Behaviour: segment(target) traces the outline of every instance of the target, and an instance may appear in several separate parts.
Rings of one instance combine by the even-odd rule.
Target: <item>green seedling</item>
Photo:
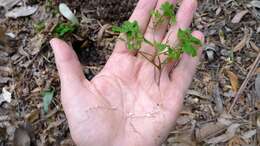
[[[126,40],[123,40],[127,42],[127,46],[129,50],[133,51],[138,50],[141,48],[141,45],[144,40],[144,38],[140,30],[140,28],[137,22],[137,21],[132,22],[126,21],[126,23],[125,21],[121,27],[118,27],[116,26],[112,28],[113,31],[119,33],[124,33],[126,36]]]
[[[191,30],[187,29],[178,29],[177,36],[179,41],[178,46],[174,47],[168,44],[168,40],[164,43],[149,40],[144,37],[140,29],[139,25],[136,20],[133,22],[127,21],[122,24],[122,26],[120,27],[115,26],[111,29],[115,32],[124,34],[125,38],[118,37],[127,43],[127,48],[131,51],[135,51],[141,55],[150,62],[156,67],[160,70],[162,69],[162,65],[167,63],[173,61],[179,60],[183,53],[185,53],[193,57],[197,56],[197,47],[202,45],[201,41],[193,36],[192,35]],[[160,11],[156,10],[151,13],[154,25],[153,30],[164,22],[170,19],[170,24],[173,25],[176,23],[176,16],[174,12],[175,6],[168,2],[166,2],[161,5]],[[140,50],[141,49],[143,42],[151,46],[155,49],[155,54],[149,54]],[[163,54],[167,56],[165,60],[161,60]]]
[[[160,8],[160,12],[159,10],[152,11],[151,16],[152,14],[154,25],[154,27],[158,27],[156,26],[160,25],[168,19],[170,20],[170,24],[175,24],[176,22],[176,16],[174,12],[175,8],[175,6],[169,2],[166,2],[162,4]]]
[[[53,33],[55,35],[58,37],[62,38],[67,34],[73,33],[79,26],[80,25],[79,21],[76,16],[75,16],[71,10],[66,4],[62,3],[60,4],[59,5],[59,10],[60,14],[66,18],[66,19],[70,21],[66,23],[60,23],[54,28]]]
[[[191,30],[187,29],[185,30],[179,29],[178,34],[178,38],[180,42],[180,45],[179,46],[182,52],[186,53],[193,57],[197,56],[197,50],[196,46],[200,46],[202,45],[201,41],[193,36],[192,37]]]
[[[67,34],[74,32],[76,29],[78,27],[71,23],[59,23],[55,28],[53,31],[53,34],[61,38],[62,38]]]

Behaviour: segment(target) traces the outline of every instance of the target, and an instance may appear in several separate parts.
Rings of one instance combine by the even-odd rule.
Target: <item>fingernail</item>
[[[56,48],[55,47],[56,38],[54,38],[50,40],[50,44],[52,48]]]

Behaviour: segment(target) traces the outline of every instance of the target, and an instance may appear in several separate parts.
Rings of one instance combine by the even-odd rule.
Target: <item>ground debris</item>
[[[231,125],[230,125],[225,133],[225,134],[212,138],[208,140],[206,140],[207,143],[212,144],[221,143],[226,142],[234,137],[237,129],[239,128],[240,124],[233,124]]]
[[[31,144],[31,139],[29,133],[26,129],[22,128],[18,128],[15,130],[14,137],[14,146],[30,146]]]
[[[102,69],[113,50],[117,36],[111,32],[111,26],[121,23],[129,18],[137,0],[117,0],[103,1],[97,0],[81,1],[77,0],[71,1],[67,0],[61,1],[44,1],[0,0],[0,6],[4,8],[4,12],[0,19],[0,89],[7,88],[12,94],[11,103],[3,102],[0,108],[0,145],[12,145],[12,141],[16,127],[21,128],[23,124],[28,123],[32,125],[36,140],[30,136],[31,144],[53,146],[57,145],[68,146],[73,145],[65,116],[60,100],[60,84],[53,54],[48,42],[53,36],[52,31],[58,23],[68,23],[67,19],[58,14],[59,2],[66,3],[73,13],[80,21],[80,25],[74,33],[63,38],[73,46],[83,66],[85,76],[90,80]],[[164,146],[186,146],[207,145],[207,142],[215,143],[220,141],[220,144],[211,144],[216,146],[229,145],[254,145],[254,141],[258,135],[260,143],[259,115],[255,118],[258,122],[257,128],[253,119],[260,107],[260,102],[256,99],[259,89],[257,72],[253,74],[238,101],[234,105],[233,110],[228,117],[222,117],[231,106],[236,92],[239,92],[240,85],[245,79],[255,59],[259,52],[260,12],[259,0],[230,0],[226,1],[214,0],[200,0],[193,24],[192,30],[201,30],[206,36],[205,45],[201,62],[192,84],[184,101],[184,108],[174,128]],[[55,93],[48,107],[48,113],[44,113],[43,92],[51,87],[55,88]],[[24,9],[28,17],[22,18],[16,13],[12,14],[12,18],[2,18],[7,13],[16,9]],[[8,110],[3,114],[2,109]]]
[[[230,121],[226,119],[222,118],[220,119],[219,119],[215,122],[210,122],[206,123],[199,128],[196,129],[196,139],[199,141],[206,141],[211,138],[213,138],[218,134],[223,132],[227,127],[231,125],[231,121]]]
[[[4,7],[7,11],[8,10],[14,6],[22,0],[0,0],[0,6]]]
[[[12,93],[8,92],[6,88],[4,88],[3,87],[2,92],[0,95],[0,106],[3,102],[7,102],[10,103],[11,101],[11,94]]]
[[[231,21],[233,23],[239,23],[244,16],[250,11],[246,10],[243,10],[245,11],[241,11],[237,13]]]
[[[38,7],[39,6],[24,6],[22,7],[14,8],[13,10],[9,11],[5,14],[6,17],[11,18],[15,18],[29,16],[33,14],[37,11]]]
[[[257,98],[260,100],[260,73],[258,73],[255,81],[255,89]]]
[[[245,47],[247,42],[249,42],[250,38],[251,38],[252,32],[248,31],[250,30],[245,29],[245,33],[244,36],[238,44],[234,47],[233,51],[235,52],[240,51]]]

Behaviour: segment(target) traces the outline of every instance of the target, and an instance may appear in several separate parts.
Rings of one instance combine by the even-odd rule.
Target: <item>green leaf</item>
[[[151,12],[151,16],[156,18],[161,17],[161,15],[159,11],[158,10],[154,10]]]
[[[192,35],[190,39],[192,43],[198,45],[202,45],[202,42],[200,40],[193,36]]]
[[[42,93],[43,99],[44,112],[47,113],[49,108],[49,104],[50,105],[52,100],[54,96],[54,92],[55,92],[54,88],[49,89],[47,90]]]
[[[197,51],[196,47],[193,46],[195,46],[202,45],[201,41],[193,36],[192,35],[191,30],[187,29],[179,29],[178,33],[178,37],[180,41],[180,45],[183,52],[188,54],[192,56],[193,57],[195,57],[197,55]]]
[[[76,26],[71,23],[61,23],[57,25],[54,30],[53,33],[59,37],[64,37],[65,35],[66,34],[74,32],[76,30]]]
[[[172,25],[176,24],[177,21],[176,16],[172,16],[170,19],[170,24]]]
[[[134,45],[130,43],[127,43],[127,48],[132,51],[134,50]]]
[[[112,29],[113,32],[120,33],[122,32],[122,28],[117,26],[113,26]]]
[[[174,5],[173,4],[169,2],[166,2],[162,4],[160,9],[162,10],[164,16],[169,17],[170,17],[174,16],[174,11],[173,13],[174,9]]]
[[[189,34],[191,35],[191,31],[188,29],[182,29],[184,30],[180,29],[178,31],[178,37],[180,40],[180,41],[184,42],[190,39],[188,38],[190,37]]]
[[[154,44],[156,49],[158,49],[159,53],[165,51],[165,49],[169,46],[167,44],[159,43],[160,42],[155,42]]]
[[[153,10],[155,11],[152,11],[151,15],[153,18],[153,22],[154,20],[155,25],[158,25],[164,22],[164,20],[162,15],[158,10]]]
[[[127,48],[132,51],[134,50],[137,50],[141,48],[141,45],[144,39],[139,26],[137,22],[137,21],[132,22],[128,21],[125,21],[122,25],[121,27],[116,27],[118,26],[113,27],[113,29],[112,29],[114,32],[123,33],[126,35],[127,39],[126,38]]]
[[[182,51],[192,56],[193,57],[197,56],[197,49],[193,47],[190,43],[186,42],[187,43],[184,43],[182,47]]]
[[[174,50],[176,49],[170,48],[168,50],[168,59],[171,60],[178,60],[180,58],[181,52],[179,51]]]

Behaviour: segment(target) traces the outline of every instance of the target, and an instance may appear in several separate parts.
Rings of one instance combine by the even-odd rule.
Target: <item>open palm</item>
[[[117,43],[114,51],[104,68],[93,80],[89,81],[85,78],[76,55],[72,48],[62,41],[54,38],[51,42],[55,55],[56,61],[61,80],[61,90],[62,102],[69,124],[72,136],[77,145],[85,146],[155,146],[160,144],[167,136],[176,119],[181,108],[184,95],[189,86],[196,67],[199,61],[199,57],[192,58],[184,54],[176,67],[171,63],[167,64],[163,69],[160,75],[157,69],[148,61],[142,57],[129,52],[124,43],[120,41]],[[169,38],[169,42],[174,46],[177,41],[176,33],[179,28],[188,28],[191,22],[193,14],[197,6],[196,0],[183,0],[182,4],[177,14],[177,24],[169,29],[167,22],[153,32],[150,27],[151,26],[150,13],[153,9],[158,9],[166,0],[140,0],[133,14],[129,21],[137,20],[146,39],[154,39],[157,41],[166,41],[165,38]],[[152,47],[144,45],[141,50],[150,53],[154,53]],[[203,35],[196,31],[192,34],[199,39],[203,41]]]

